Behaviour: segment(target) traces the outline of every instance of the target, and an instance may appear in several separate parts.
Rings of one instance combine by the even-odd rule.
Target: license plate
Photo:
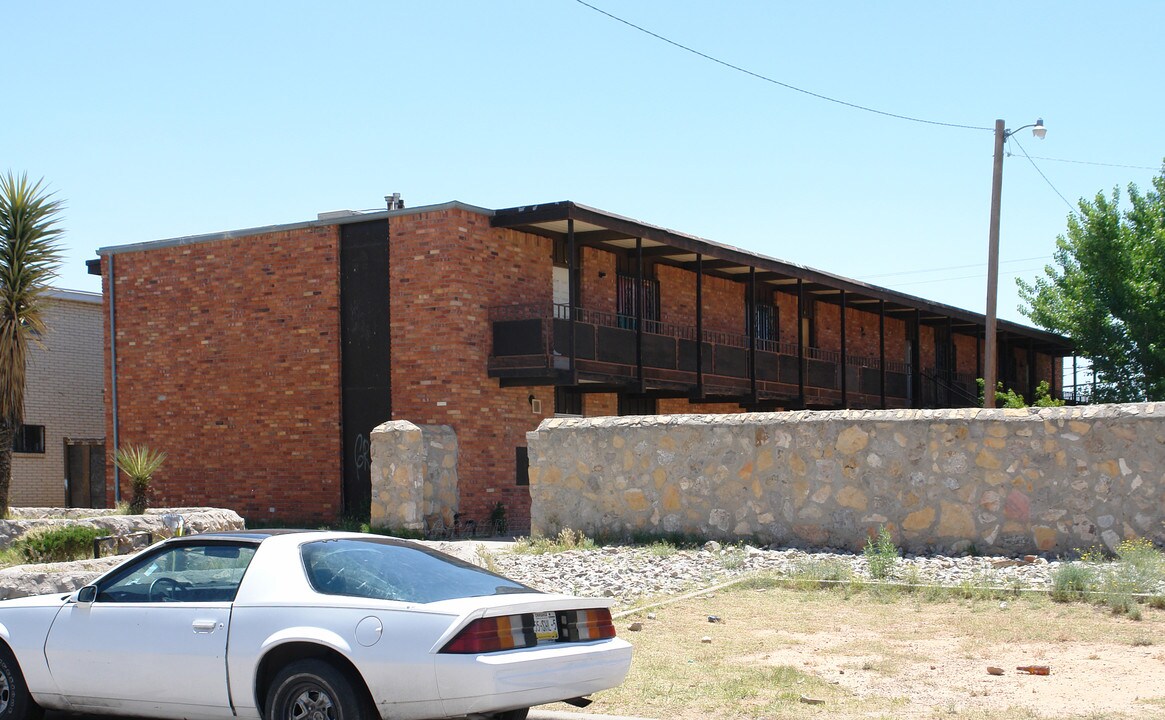
[[[539,612],[533,614],[534,622],[534,628],[536,636],[539,640],[557,640],[559,635],[556,617],[556,613],[552,612]]]

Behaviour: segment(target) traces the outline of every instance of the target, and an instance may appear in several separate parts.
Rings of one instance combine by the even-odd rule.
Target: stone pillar
[[[424,527],[422,511],[424,504],[424,471],[427,452],[421,428],[409,421],[390,421],[377,426],[371,433],[371,526],[423,531]]]

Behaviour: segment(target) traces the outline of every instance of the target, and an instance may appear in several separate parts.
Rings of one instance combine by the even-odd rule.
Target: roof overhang
[[[876,313],[884,311],[887,317],[911,320],[916,315],[921,324],[950,327],[951,331],[983,337],[986,316],[961,309],[708,240],[652,225],[568,201],[495,210],[491,219],[492,225],[556,239],[566,239],[571,229],[576,247],[588,246],[622,254],[635,252],[638,243],[644,258],[653,262],[676,266],[695,272],[699,268],[704,274],[746,282],[753,273],[758,286],[785,292],[797,292],[799,286],[806,298],[836,304],[844,299],[847,306]],[[1003,341],[1028,343],[1037,351],[1059,356],[1071,355],[1074,349],[1070,340],[1059,335],[1016,323],[1000,320],[997,327]]]

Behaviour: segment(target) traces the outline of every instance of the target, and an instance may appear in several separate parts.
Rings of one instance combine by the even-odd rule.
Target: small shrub
[[[79,525],[69,525],[27,534],[13,544],[27,563],[44,563],[63,562],[91,558],[93,554],[93,544],[96,539],[107,534],[105,530],[91,526]]]
[[[117,450],[114,457],[115,465],[128,475],[131,481],[132,495],[130,502],[130,514],[143,514],[148,505],[152,475],[160,469],[166,458],[166,454],[152,449],[144,445],[137,446],[129,445]]]
[[[1120,568],[1119,572],[1134,593],[1150,593],[1155,591],[1160,583],[1165,580],[1165,557],[1153,545],[1151,541],[1143,538],[1122,541],[1115,552]]]
[[[1052,587],[1049,595],[1053,601],[1064,603],[1076,600],[1084,600],[1095,584],[1096,580],[1095,570],[1087,564],[1064,563],[1051,572]]]
[[[868,540],[863,552],[871,577],[878,579],[884,579],[890,576],[899,559],[899,552],[890,533],[885,526],[880,526],[876,539],[872,538]]]
[[[517,539],[513,547],[513,552],[528,554],[540,554],[557,553],[572,550],[592,550],[597,546],[593,540],[580,531],[575,531],[569,528],[563,528],[555,538],[538,537],[534,538],[524,537]]]
[[[498,501],[490,513],[488,522],[495,536],[505,536],[508,526],[505,504],[500,501]]]

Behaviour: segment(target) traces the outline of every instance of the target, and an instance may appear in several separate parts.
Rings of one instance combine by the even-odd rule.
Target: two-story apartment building
[[[229,505],[251,518],[320,519],[366,512],[369,496],[368,432],[390,418],[453,427],[458,435],[461,510],[480,521],[501,501],[519,530],[528,516],[529,498],[524,482],[525,435],[547,416],[716,412],[804,408],[969,406],[976,403],[975,378],[983,374],[983,316],[568,202],[493,210],[455,203],[366,213],[327,213],[314,221],[104,248],[90,266],[105,286],[107,425],[115,443],[146,443],[170,455],[156,482],[160,503]],[[1060,391],[1063,359],[1073,351],[1066,338],[1020,325],[1000,322],[999,376],[1007,386],[1028,394],[1043,379]]]

